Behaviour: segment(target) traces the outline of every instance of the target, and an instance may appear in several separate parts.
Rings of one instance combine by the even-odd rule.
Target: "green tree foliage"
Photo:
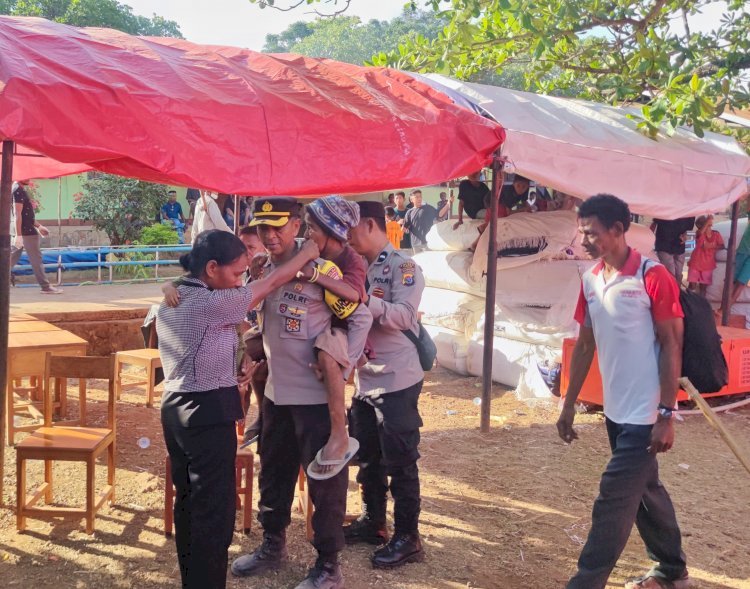
[[[464,78],[483,71],[501,70],[511,63],[524,66],[526,86],[542,93],[577,87],[575,94],[590,99],[614,103],[633,102],[642,104],[639,127],[654,137],[662,127],[670,134],[677,125],[691,125],[700,137],[714,117],[728,106],[744,106],[750,99],[750,88],[742,76],[750,66],[750,13],[743,9],[743,0],[729,0],[729,11],[717,29],[710,32],[690,31],[689,20],[712,0],[470,0],[427,0],[427,5],[451,21],[436,39],[412,38],[403,46],[376,61],[410,69],[440,71]]]
[[[0,0],[0,14],[19,16],[36,16],[66,24],[77,26],[89,26],[113,28],[128,33],[138,35],[163,36],[182,38],[179,26],[176,22],[154,15],[150,18],[134,14],[131,7],[115,0]]]
[[[154,246],[155,245],[175,245],[179,244],[179,238],[177,233],[173,226],[161,224],[154,224],[143,228],[137,243],[140,245]]]
[[[358,16],[338,16],[331,18],[321,18],[309,23],[297,22],[278,35],[267,35],[264,52],[291,52],[316,57],[323,57],[360,65],[368,62],[377,54],[384,55],[406,41],[412,36],[420,35],[429,39],[434,39],[447,22],[431,13],[418,11],[405,11],[402,15],[390,21],[372,20],[364,24]]]
[[[135,242],[140,236],[143,227],[150,224],[168,198],[166,186],[107,174],[101,174],[83,183],[84,192],[75,195],[76,204],[73,213],[74,217],[91,222],[96,228],[106,233],[112,245],[119,245]]]
[[[394,48],[376,54],[372,63],[417,71],[439,72],[465,79],[492,79],[493,75],[516,77],[519,70],[523,72],[525,88],[542,93],[560,93],[617,104],[640,103],[639,128],[653,137],[663,128],[669,135],[679,125],[690,125],[700,137],[715,117],[728,107],[741,108],[750,104],[750,13],[744,0],[727,0],[727,11],[718,26],[710,32],[691,30],[690,20],[715,0],[410,0],[411,9],[426,8],[448,23],[437,36],[413,35]],[[347,0],[284,0],[249,0],[287,11],[303,4],[317,4],[338,13],[350,6]]]

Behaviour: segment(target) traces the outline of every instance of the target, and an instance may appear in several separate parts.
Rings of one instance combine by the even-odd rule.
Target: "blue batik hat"
[[[307,206],[307,210],[315,219],[318,224],[329,234],[333,237],[343,242],[348,241],[348,233],[351,228],[359,224],[360,216],[359,207],[357,203],[348,201],[342,197],[337,195],[330,195],[316,200]]]

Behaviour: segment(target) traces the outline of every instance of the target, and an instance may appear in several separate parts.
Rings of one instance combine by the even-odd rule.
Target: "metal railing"
[[[155,280],[159,280],[159,267],[164,266],[174,266],[179,265],[179,259],[163,258],[164,254],[177,252],[181,253],[191,251],[191,245],[160,245],[156,246],[90,246],[55,248],[42,248],[42,254],[58,256],[56,263],[44,263],[45,272],[55,271],[57,275],[57,284],[62,284],[63,272],[69,270],[89,270],[96,269],[97,274],[96,283],[100,284]],[[115,268],[140,267],[147,268],[154,267],[153,277],[128,277],[119,279],[115,278]],[[90,252],[96,255],[96,260],[76,262],[64,262],[63,257],[69,253],[85,253]],[[17,264],[13,269],[33,270],[30,264]],[[134,255],[153,254],[153,258],[137,259],[128,259]],[[87,283],[92,281],[66,283],[72,285]],[[33,286],[20,284],[17,286]]]

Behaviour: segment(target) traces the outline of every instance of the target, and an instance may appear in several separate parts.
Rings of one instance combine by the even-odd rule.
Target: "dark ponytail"
[[[192,251],[181,256],[179,260],[182,267],[194,278],[199,278],[203,275],[205,268],[209,261],[214,260],[221,267],[232,263],[246,253],[246,248],[240,239],[232,233],[215,229],[211,229],[201,233],[194,239]]]

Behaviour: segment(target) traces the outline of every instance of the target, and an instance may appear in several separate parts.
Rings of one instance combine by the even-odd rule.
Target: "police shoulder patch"
[[[416,266],[415,262],[411,261],[407,261],[399,265],[399,267],[403,273],[413,272],[416,267]]]
[[[414,284],[414,275],[411,273],[404,273],[402,276],[402,284],[405,286],[413,286]]]

